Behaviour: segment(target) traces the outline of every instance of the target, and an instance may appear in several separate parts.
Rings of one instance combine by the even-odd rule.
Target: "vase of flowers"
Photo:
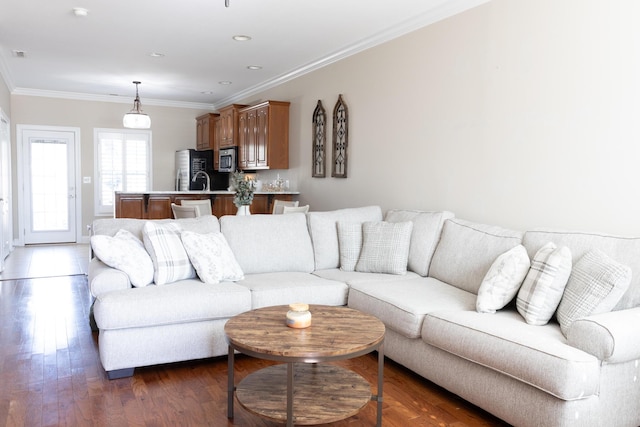
[[[250,215],[250,205],[253,199],[255,186],[254,185],[254,181],[248,179],[243,172],[233,173],[232,178],[232,184],[235,190],[234,203],[238,209],[236,215]]]

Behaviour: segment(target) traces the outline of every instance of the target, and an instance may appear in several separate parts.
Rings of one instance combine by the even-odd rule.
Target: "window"
[[[151,131],[140,131],[109,129],[94,129],[95,172],[95,215],[114,215],[114,191],[120,191],[145,192],[151,190]]]

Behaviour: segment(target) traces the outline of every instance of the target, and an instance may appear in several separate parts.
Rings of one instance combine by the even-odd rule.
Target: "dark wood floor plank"
[[[88,319],[90,300],[85,276],[70,276],[43,279],[0,281],[0,426],[127,426],[156,427],[181,425],[206,426],[281,427],[282,424],[260,419],[236,404],[234,419],[227,419],[227,357],[141,368],[137,369],[133,377],[109,381],[99,362],[97,335],[90,330]],[[383,422],[384,427],[433,426],[507,426],[503,422],[387,359],[385,363]],[[372,390],[376,394],[377,355],[373,354],[337,363],[360,374],[370,382]],[[375,425],[376,407],[375,402],[369,402],[356,416],[321,427],[354,427]],[[236,381],[274,363],[239,355],[236,359]]]

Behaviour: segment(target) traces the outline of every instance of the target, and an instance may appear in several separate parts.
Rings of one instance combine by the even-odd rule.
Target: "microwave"
[[[236,148],[226,148],[219,150],[219,172],[236,172]]]

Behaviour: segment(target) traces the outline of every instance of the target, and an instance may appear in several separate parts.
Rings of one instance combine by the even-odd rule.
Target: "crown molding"
[[[56,91],[35,89],[23,88],[15,88],[10,92],[14,95],[35,96],[42,97],[68,99],[72,100],[93,101],[129,104],[133,103],[133,97],[123,97],[116,95],[100,95],[83,93]],[[148,98],[144,98],[143,105],[149,105],[165,107],[214,110],[214,104],[152,99]]]

